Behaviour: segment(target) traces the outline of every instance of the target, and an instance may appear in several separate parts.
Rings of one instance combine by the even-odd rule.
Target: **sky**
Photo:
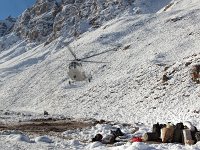
[[[2,20],[6,18],[10,15],[13,17],[17,17],[18,16],[27,8],[33,5],[34,4],[36,0],[0,0],[0,20]]]

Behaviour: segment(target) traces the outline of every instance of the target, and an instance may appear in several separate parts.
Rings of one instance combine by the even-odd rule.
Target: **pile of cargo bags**
[[[165,143],[179,143],[191,145],[196,143],[196,142],[200,141],[200,133],[195,126],[193,126],[190,122],[186,122],[182,123],[183,122],[178,123],[175,125],[169,122],[170,123],[164,124],[160,124],[158,123],[153,125],[153,127],[152,132],[148,132],[144,134],[141,138],[141,141],[145,142],[150,141],[160,142]]]
[[[131,137],[133,138],[129,139],[129,142],[134,142],[157,143],[178,143],[191,145],[197,143],[199,140],[200,142],[200,131],[198,131],[196,127],[191,124],[190,122],[186,122],[182,123],[183,122],[178,123],[175,125],[170,122],[166,123],[168,124],[160,124],[158,123],[153,125],[153,127],[152,132],[148,132],[142,135],[144,136],[140,137]],[[111,132],[110,134],[103,137],[103,135],[99,134],[97,134],[93,139],[92,137],[92,142],[98,141],[104,144],[112,144],[120,141],[120,137],[125,136],[125,132],[124,134],[120,129],[120,128],[115,129],[117,130],[111,130]],[[117,138],[118,140],[115,139]]]

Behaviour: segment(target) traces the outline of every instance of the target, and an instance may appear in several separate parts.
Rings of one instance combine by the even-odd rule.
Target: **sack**
[[[190,129],[184,129],[183,132],[183,138],[184,144],[186,144],[190,145],[194,144],[194,140],[192,138]]]
[[[132,142],[142,142],[142,138],[140,137],[134,137],[129,141]]]
[[[191,135],[193,140],[194,140],[194,143],[198,142],[197,141],[195,135],[198,131],[196,127],[194,125],[195,130],[193,131],[191,131]]]
[[[183,135],[182,131],[184,128],[184,127],[183,123],[177,123],[174,130],[173,141],[173,142],[182,143]]]
[[[193,126],[191,122],[187,121],[183,123],[185,127],[186,126],[189,130],[190,128],[190,131],[195,131],[195,126]]]
[[[111,134],[115,135],[116,137],[120,136],[124,136],[124,134],[120,129],[120,128],[115,129],[117,130],[111,130]]]
[[[158,124],[154,124],[153,127],[152,131],[153,133],[157,133],[160,138],[161,133],[161,129],[166,126],[165,124],[161,124],[157,123]]]
[[[197,142],[200,141],[200,132],[196,132],[195,134],[195,138]]]
[[[99,141],[101,141],[103,137],[101,134],[97,134],[93,139],[92,137],[92,142]]]
[[[152,131],[153,133],[157,133],[159,137],[161,132],[160,130],[161,130],[159,123],[156,124],[154,124],[153,127]]]
[[[184,129],[184,126],[182,122],[178,123],[177,123],[175,127],[177,129]]]
[[[108,135],[102,139],[102,143],[105,144],[114,144],[116,141],[116,136],[112,134],[110,134]]]
[[[145,133],[142,137],[143,141],[158,141],[160,137],[157,133],[153,132],[154,133],[149,132]]]
[[[170,124],[167,124],[167,126],[161,129],[161,138],[163,143],[172,142],[173,140],[174,130],[174,126]]]

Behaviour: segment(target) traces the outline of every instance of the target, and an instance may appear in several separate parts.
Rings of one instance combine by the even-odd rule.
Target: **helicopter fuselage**
[[[75,81],[82,81],[86,79],[87,78],[85,72],[82,67],[82,64],[78,62],[74,61],[69,64],[68,72],[67,72],[70,78]]]

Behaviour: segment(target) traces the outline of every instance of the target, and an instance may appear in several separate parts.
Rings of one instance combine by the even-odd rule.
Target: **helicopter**
[[[67,47],[70,52],[74,58],[73,60],[66,60],[71,62],[69,63],[68,67],[68,71],[67,73],[70,78],[73,81],[69,81],[70,86],[72,82],[81,81],[86,81],[91,82],[92,77],[91,75],[87,75],[83,68],[82,62],[83,64],[83,62],[90,63],[107,63],[109,62],[95,61],[85,60],[99,55],[106,53],[110,51],[117,51],[117,49],[116,48],[108,50],[106,50],[102,52],[88,56],[81,58],[77,58],[76,54],[74,53],[69,45],[67,45]]]

